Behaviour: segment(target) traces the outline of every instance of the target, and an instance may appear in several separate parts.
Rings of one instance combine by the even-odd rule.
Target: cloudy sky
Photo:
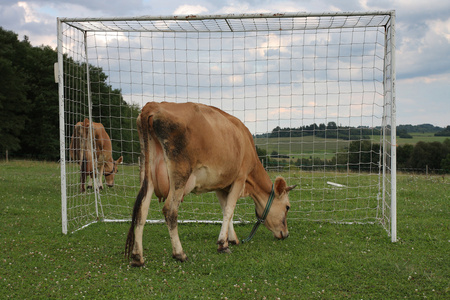
[[[56,17],[110,17],[151,15],[156,16],[162,15],[211,14],[270,12],[314,12],[347,11],[379,11],[396,10],[396,60],[397,124],[415,124],[430,123],[441,127],[450,125],[450,1],[434,0],[423,1],[413,0],[344,0],[340,1],[324,0],[298,0],[294,1],[276,0],[167,0],[163,1],[145,0],[26,0],[22,1],[2,0],[0,4],[0,26],[7,30],[15,31],[21,40],[27,35],[34,46],[45,45],[56,47]]]

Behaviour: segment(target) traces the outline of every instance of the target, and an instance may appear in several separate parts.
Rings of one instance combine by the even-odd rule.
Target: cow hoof
[[[229,241],[228,240],[229,244],[235,245],[239,245],[239,241],[237,240],[231,240],[233,241]]]
[[[132,262],[129,264],[133,267],[141,267],[145,264],[144,261],[139,254],[133,254],[131,258],[132,258]]]
[[[177,260],[181,262],[184,262],[188,260],[186,259],[188,259],[186,254],[184,253],[180,253],[182,254],[173,254],[172,257]]]
[[[131,267],[142,267],[146,264],[143,262],[137,261],[133,261],[130,263]]]
[[[231,250],[227,247],[222,247],[224,248],[219,248],[216,250],[220,253],[231,253]]]

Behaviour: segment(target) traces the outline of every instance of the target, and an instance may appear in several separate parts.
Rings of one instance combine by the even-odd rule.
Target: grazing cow
[[[114,178],[119,166],[123,159],[122,155],[116,162],[112,159],[112,147],[110,138],[101,123],[92,122],[93,128],[93,141],[96,161],[93,156],[90,144],[91,129],[89,125],[89,120],[86,118],[83,122],[79,122],[75,125],[74,132],[71,139],[70,150],[70,155],[71,159],[76,161],[80,165],[81,175],[81,192],[85,192],[85,182],[88,175],[90,176],[88,188],[92,188],[93,169],[95,169],[99,184],[99,189],[103,189],[102,176],[105,175],[106,183],[109,187],[114,186]],[[93,161],[95,161],[95,168],[93,165]]]
[[[284,178],[278,177],[273,184],[258,158],[252,135],[241,121],[217,108],[201,104],[187,103],[162,103],[148,102],[137,119],[137,125],[141,146],[141,163],[140,167],[141,185],[133,210],[132,221],[126,242],[125,253],[126,257],[132,257],[131,266],[140,266],[144,265],[142,239],[143,229],[147,216],[152,194],[165,201],[163,211],[172,243],[172,256],[179,261],[185,261],[187,257],[182,248],[178,234],[177,222],[179,206],[185,195],[191,192],[198,193],[216,191],[223,213],[223,222],[217,243],[219,252],[229,252],[229,244],[239,244],[232,222],[235,206],[238,198],[248,196],[253,197],[257,217],[262,215],[273,188],[275,195],[272,206],[264,223],[277,239],[289,237],[286,218],[289,207],[288,192],[296,186],[288,187]]]

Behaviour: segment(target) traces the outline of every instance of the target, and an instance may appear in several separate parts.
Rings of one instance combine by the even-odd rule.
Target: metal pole
[[[63,18],[62,20],[69,23],[76,22],[93,22],[98,21],[102,22],[137,21],[148,21],[169,20],[180,21],[218,19],[242,19],[265,18],[287,18],[310,17],[325,17],[354,16],[392,15],[391,11],[370,11],[368,12],[310,12],[276,13],[233,14],[213,15],[182,15],[176,16],[172,15],[160,16],[151,16],[125,17],[121,17],[89,18]]]
[[[60,147],[60,158],[61,180],[61,203],[62,225],[62,233],[67,235],[67,227],[68,223],[67,216],[67,212],[66,169],[65,146],[65,128],[64,95],[64,84],[63,71],[62,32],[61,26],[62,26],[61,20],[58,17],[57,22],[57,32],[58,38],[57,42],[58,58],[58,72],[57,76],[58,80],[59,106],[59,125]]]
[[[397,239],[397,209],[396,186],[396,150],[397,146],[396,141],[396,105],[395,82],[396,78],[395,69],[395,46],[396,48],[395,39],[395,11],[391,11],[391,16],[390,26],[391,52],[391,118],[391,241],[396,243]]]

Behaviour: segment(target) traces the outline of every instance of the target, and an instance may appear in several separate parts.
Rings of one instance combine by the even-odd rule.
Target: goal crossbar
[[[395,13],[394,11],[379,11],[377,12],[339,12],[317,13],[284,13],[238,14],[216,15],[194,15],[172,16],[151,16],[129,17],[101,18],[61,18],[58,20],[85,32],[115,32],[124,30],[132,32],[147,32],[151,31],[160,32],[164,31],[177,32],[231,32],[269,30],[306,30],[336,28],[377,27],[384,26],[388,24]],[[281,20],[278,22],[255,22],[255,20],[264,20],[272,19]],[[286,22],[286,20],[291,20],[291,22]],[[201,22],[192,23],[199,20]]]

